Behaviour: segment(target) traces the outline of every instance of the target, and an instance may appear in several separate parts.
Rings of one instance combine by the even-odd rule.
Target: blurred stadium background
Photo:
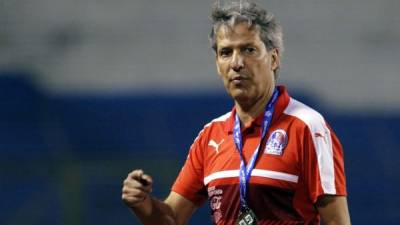
[[[209,19],[211,1],[194,1],[117,0],[111,1],[79,0],[0,0],[0,225],[109,225],[139,224],[120,200],[121,182],[132,168],[143,168],[155,178],[154,194],[160,198],[165,197],[186,156],[190,144],[204,124],[213,118],[231,109],[232,104],[216,74],[213,54],[208,45]],[[394,225],[400,222],[398,187],[400,183],[400,136],[398,130],[400,123],[400,0],[386,0],[319,1],[315,0],[289,1],[270,0],[260,3],[276,14],[284,29],[286,49],[283,60],[280,83],[287,85],[292,94],[322,112],[335,130],[344,145],[350,209],[353,224],[372,225]],[[192,225],[211,224],[207,204],[189,221]]]

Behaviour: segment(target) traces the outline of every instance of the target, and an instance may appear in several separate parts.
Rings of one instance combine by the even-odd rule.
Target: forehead
[[[256,26],[249,26],[247,22],[243,22],[237,24],[232,27],[225,25],[221,25],[218,29],[216,34],[216,38],[217,46],[226,46],[246,44],[262,44],[262,41],[260,37],[260,32],[258,27]]]

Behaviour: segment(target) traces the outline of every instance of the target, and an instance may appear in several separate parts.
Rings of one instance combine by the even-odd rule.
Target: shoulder
[[[283,113],[287,115],[292,116],[296,118],[302,123],[310,129],[311,131],[324,130],[326,129],[326,125],[324,117],[318,112],[312,108],[297,100],[293,98],[290,98],[288,106],[286,108]]]
[[[217,125],[225,125],[226,122],[227,124],[228,119],[231,117],[232,113],[233,112],[228,112],[212,120],[204,126],[204,128],[211,127]]]
[[[232,114],[232,112],[228,112],[212,120],[206,124],[205,124],[203,128],[199,133],[195,140],[195,141],[199,139],[200,137],[209,136],[211,132],[215,132],[216,131],[218,133],[223,131],[227,125],[228,121]]]

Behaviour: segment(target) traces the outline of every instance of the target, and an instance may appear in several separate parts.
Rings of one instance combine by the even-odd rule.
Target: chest
[[[260,144],[261,138],[261,129],[256,129],[243,134],[243,157],[246,166],[253,155],[259,146],[259,153],[253,170],[250,179],[250,184],[257,184],[295,190],[301,173],[302,144],[301,137],[289,126],[275,126],[270,129],[264,141]],[[217,138],[210,135],[206,149],[206,156],[204,172],[206,184],[211,183],[215,185],[237,184],[239,181],[239,170],[241,159],[239,152],[236,147],[232,134],[227,133]]]

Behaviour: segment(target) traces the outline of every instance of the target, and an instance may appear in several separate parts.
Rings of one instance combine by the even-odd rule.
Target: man
[[[323,224],[333,224],[348,225],[350,221],[347,205],[345,180],[342,149],[338,139],[319,113],[290,97],[285,87],[276,85],[280,64],[280,59],[283,49],[281,28],[272,15],[253,3],[231,4],[223,8],[216,6],[212,12],[213,27],[210,37],[216,56],[217,69],[227,91],[234,101],[234,107],[232,111],[212,121],[201,131],[191,147],[185,165],[177,178],[170,194],[165,201],[159,201],[150,196],[152,185],[152,178],[141,170],[133,170],[123,183],[122,199],[133,211],[143,224],[186,224],[196,209],[209,199],[214,224],[226,225],[237,224],[319,224],[322,218]]]

